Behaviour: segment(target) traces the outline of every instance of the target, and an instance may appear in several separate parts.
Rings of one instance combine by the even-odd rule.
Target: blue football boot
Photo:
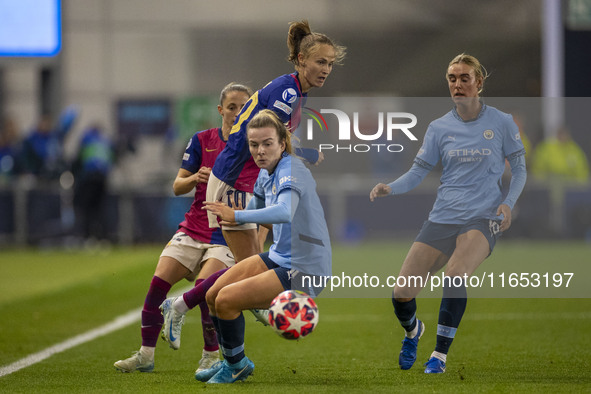
[[[435,357],[432,357],[424,364],[425,368],[425,373],[430,373],[428,374],[437,373],[444,373],[446,369],[446,365],[445,362],[444,362],[439,359]]]
[[[217,362],[213,364],[210,368],[204,370],[198,371],[196,371],[195,375],[195,379],[202,382],[206,382],[210,379],[221,370],[224,363],[224,361],[217,361]]]
[[[423,334],[425,329],[425,326],[423,322],[417,319],[418,331],[415,337],[411,338],[405,337],[402,343],[402,347],[399,356],[399,365],[402,370],[406,370],[410,369],[416,360],[417,348],[419,340]]]
[[[208,384],[225,383],[233,383],[237,381],[244,381],[247,377],[251,375],[254,369],[254,364],[251,360],[246,357],[234,364],[231,364],[224,360],[222,367],[211,379],[207,381]]]

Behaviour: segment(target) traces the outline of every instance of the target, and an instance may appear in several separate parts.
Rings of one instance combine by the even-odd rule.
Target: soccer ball
[[[318,322],[319,314],[316,304],[310,296],[303,292],[295,290],[288,290],[279,294],[272,302],[269,309],[269,322],[272,328],[281,336],[287,339],[298,339],[306,336],[314,330]]]

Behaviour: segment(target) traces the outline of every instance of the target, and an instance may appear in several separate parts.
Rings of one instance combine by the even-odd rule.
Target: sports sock
[[[414,337],[418,331],[416,315],[416,299],[414,298],[410,301],[406,302],[402,302],[398,301],[394,298],[392,298],[392,301],[394,308],[395,313],[402,326],[405,330],[408,337]]]
[[[186,304],[183,297],[178,297],[173,301],[172,305],[173,309],[179,313],[184,314],[186,314],[190,309]]]
[[[163,317],[159,308],[159,307],[165,299],[171,287],[169,283],[156,276],[153,276],[148,292],[146,296],[141,316],[141,324],[142,346],[155,347],[157,342],[158,338],[163,322]]]
[[[443,354],[447,354],[451,345],[467,305],[467,294],[465,285],[461,277],[457,277],[453,277],[451,281],[446,283],[444,280],[443,295],[441,302],[437,330],[437,337],[435,351]],[[456,278],[460,278],[460,281],[452,281]],[[458,286],[455,286],[454,283],[462,283]]]
[[[219,325],[219,321],[217,317],[218,316],[211,315],[210,313],[210,317],[214,326],[215,330],[216,330],[217,338],[219,346],[221,346],[222,341],[221,340],[221,333]]]
[[[209,351],[217,351],[219,348],[216,332],[216,329],[213,323],[212,319],[209,314],[209,309],[206,301],[202,301],[199,305],[201,313],[202,332],[204,341],[204,350]],[[202,279],[197,279],[195,287],[205,280]],[[182,297],[178,297],[180,298],[176,301],[180,301],[184,305],[186,305]]]
[[[405,336],[412,339],[413,338],[418,334],[419,327],[418,322],[416,325],[415,323],[415,327],[413,330],[409,331],[405,331]]]
[[[445,363],[446,361],[446,354],[435,351],[431,354],[430,358],[434,357],[440,360]]]
[[[241,313],[236,319],[228,320],[217,318],[221,336],[222,351],[225,359],[230,363],[233,364],[237,363],[245,357],[244,348],[244,340],[245,322],[243,314]]]
[[[221,270],[216,272],[198,284],[196,284],[194,288],[184,293],[182,297],[186,305],[189,309],[193,309],[202,302],[205,301],[205,297],[208,290],[210,289],[220,276],[228,270],[228,268]]]
[[[153,361],[155,352],[155,347],[141,346],[140,351],[140,355],[141,353],[142,357],[146,358]]]

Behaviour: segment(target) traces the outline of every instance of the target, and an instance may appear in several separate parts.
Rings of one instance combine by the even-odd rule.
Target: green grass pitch
[[[154,372],[125,374],[115,371],[112,364],[140,347],[140,321],[55,355],[21,370],[0,377],[0,392],[23,393],[105,392],[124,393],[177,393],[207,391],[242,392],[537,392],[591,392],[591,292],[588,280],[591,273],[591,246],[581,243],[502,241],[476,273],[492,272],[496,275],[513,272],[574,272],[572,287],[527,289],[496,288],[471,299],[448,357],[447,373],[438,376],[424,375],[422,366],[434,348],[439,300],[434,292],[418,299],[418,316],[426,323],[426,332],[419,345],[417,362],[410,371],[401,371],[396,364],[403,332],[394,316],[388,288],[376,288],[368,292],[344,290],[318,298],[320,320],[316,332],[301,341],[289,341],[282,339],[247,313],[246,352],[256,365],[254,374],[247,381],[221,387],[211,387],[194,380],[193,374],[200,357],[202,343],[199,311],[190,312],[184,325],[181,350],[173,351],[161,340],[156,349],[156,367]],[[75,336],[89,331],[141,306],[161,248],[161,247],[116,248],[108,251],[0,250],[0,368]],[[396,274],[411,242],[377,243],[334,247],[334,272],[355,275],[366,273],[379,276]],[[190,284],[184,281],[172,289],[177,290]]]

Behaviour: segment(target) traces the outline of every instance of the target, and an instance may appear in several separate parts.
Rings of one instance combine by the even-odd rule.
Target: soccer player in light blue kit
[[[299,158],[291,155],[290,133],[276,114],[269,110],[261,110],[249,123],[247,129],[248,145],[254,161],[261,170],[254,187],[254,196],[249,202],[246,210],[235,210],[220,202],[206,203],[206,209],[221,219],[223,224],[232,224],[248,222],[262,224],[272,223],[273,243],[268,252],[255,255],[241,261],[221,275],[207,293],[206,298],[216,330],[220,339],[225,360],[216,364],[211,368],[195,375],[196,379],[210,383],[230,383],[247,378],[254,369],[254,365],[244,354],[244,336],[245,324],[242,311],[255,308],[268,308],[272,300],[284,290],[297,289],[315,297],[322,289],[323,279],[331,275],[331,246],[323,210],[316,192],[316,184],[310,172]]]
[[[493,250],[497,237],[511,226],[511,211],[526,182],[525,150],[519,136],[519,130],[511,116],[485,104],[478,98],[487,75],[477,58],[466,54],[459,54],[448,65],[446,77],[455,107],[448,113],[430,124],[421,147],[410,170],[390,184],[378,183],[370,193],[370,200],[380,197],[405,193],[417,186],[440,160],[443,167],[441,182],[433,208],[410,249],[399,273],[400,277],[421,276],[425,281],[429,273],[435,273],[446,264],[443,292],[439,315],[435,350],[425,365],[425,373],[444,373],[446,366],[446,357],[466,307],[467,293],[463,277],[471,275]],[[412,287],[408,282],[406,286],[397,286],[393,293],[393,303],[396,315],[406,332],[399,358],[400,369],[409,370],[415,362],[418,342],[425,329],[423,322],[417,319],[415,298],[423,287]],[[510,162],[512,176],[507,196],[502,198],[501,181],[506,159]]]

